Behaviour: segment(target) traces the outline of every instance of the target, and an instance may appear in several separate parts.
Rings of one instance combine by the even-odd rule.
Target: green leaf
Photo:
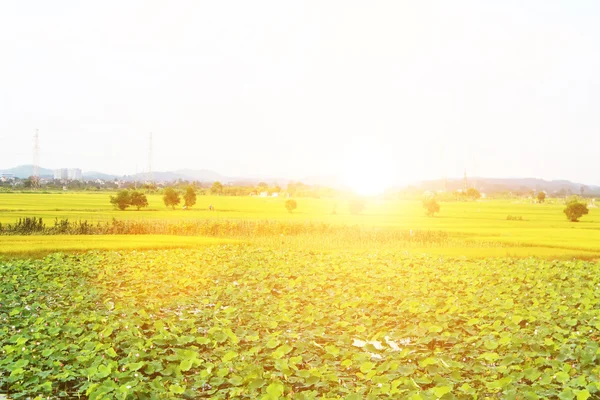
[[[558,394],[559,399],[562,400],[571,400],[575,398],[575,394],[572,389],[567,387],[563,391]]]
[[[12,368],[22,368],[28,365],[29,363],[29,361],[25,359],[20,359],[12,365]]]
[[[182,371],[189,371],[193,365],[194,361],[194,359],[192,358],[187,358],[183,360],[182,360],[179,366],[179,369]]]
[[[587,400],[591,395],[589,391],[585,389],[583,390],[576,390],[576,399],[579,400]]]
[[[466,383],[464,383],[459,389],[463,392],[467,394],[472,395],[476,394],[476,390]]]
[[[570,376],[568,373],[561,371],[559,372],[557,372],[555,376],[556,376],[556,380],[560,383],[564,383],[570,380]]]
[[[264,380],[265,379],[259,378],[251,381],[248,387],[250,390],[254,390],[258,389],[262,387],[266,384],[266,381]]]
[[[332,345],[324,346],[327,353],[335,357],[336,357],[340,354],[340,350],[338,347]]]
[[[185,388],[178,385],[172,384],[174,385],[170,385],[169,390],[171,393],[178,394],[182,394],[185,392]]]
[[[498,343],[496,341],[492,340],[488,340],[484,342],[484,347],[489,350],[493,350],[497,348],[498,347]]]
[[[492,362],[496,361],[499,357],[498,353],[494,352],[485,352],[487,353],[483,353],[479,358],[481,358],[486,360],[490,362]]]
[[[110,375],[111,373],[111,367],[106,365],[100,364],[97,369],[97,374],[96,372],[95,377],[101,379],[106,377]]]
[[[451,392],[452,391],[452,387],[448,386],[439,386],[434,388],[433,387],[433,392],[436,397],[439,398],[440,398],[446,394]]]
[[[136,371],[143,367],[145,364],[145,362],[138,362],[136,363],[130,363],[126,365],[126,369],[132,371]]]
[[[283,395],[284,391],[284,386],[282,383],[278,382],[273,382],[267,387],[266,392],[273,398],[277,399],[281,397]]]
[[[237,375],[233,375],[228,381],[231,385],[235,386],[239,386],[243,384],[244,380],[241,376]]]
[[[196,337],[196,343],[200,344],[201,345],[206,345],[211,343],[211,340],[209,338],[205,337]]]
[[[117,357],[117,354],[113,347],[111,347],[107,349],[106,352],[107,355],[112,358]]]
[[[374,368],[375,364],[371,362],[367,361],[368,362],[363,362],[360,366],[360,371],[365,374],[372,370]]]
[[[432,357],[429,357],[425,359],[420,361],[419,364],[421,367],[425,367],[430,365],[434,365],[437,364],[437,359],[436,359]]]
[[[232,360],[239,355],[237,353],[233,351],[228,351],[222,358],[222,362],[226,363]]]

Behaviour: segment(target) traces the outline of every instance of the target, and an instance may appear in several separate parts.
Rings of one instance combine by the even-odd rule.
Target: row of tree
[[[576,198],[572,198],[567,201],[566,206],[563,212],[571,222],[578,222],[579,218],[589,213],[589,210],[586,204],[581,202]],[[440,211],[440,206],[434,194],[430,196],[426,196],[421,202],[427,216],[433,216]],[[545,200],[546,196],[544,192],[539,192],[537,196],[538,202],[542,204]],[[517,219],[511,216],[510,215],[508,219]]]
[[[120,210],[124,210],[130,207],[135,207],[138,211],[142,208],[148,207],[148,201],[146,195],[142,192],[134,190],[120,190],[115,196],[111,195],[110,198],[110,203],[116,208]],[[163,201],[166,207],[170,207],[173,209],[181,203],[182,196],[178,191],[173,188],[169,187],[163,190]],[[188,187],[183,194],[184,205],[186,209],[190,208],[196,204],[196,193],[193,187]]]

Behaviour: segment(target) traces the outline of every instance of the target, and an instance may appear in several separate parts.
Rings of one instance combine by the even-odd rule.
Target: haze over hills
[[[33,165],[21,165],[16,167],[0,170],[0,173],[7,174],[13,174],[15,177],[23,179],[33,175]],[[40,167],[39,170],[40,176],[44,178],[53,177],[53,170],[45,168]]]
[[[557,193],[563,191],[567,193],[580,194],[582,186],[584,190],[584,194],[600,194],[600,186],[586,184],[564,180],[547,180],[536,178],[493,178],[473,177],[467,179],[467,185],[475,187],[483,192],[495,193],[512,191],[515,192],[523,192],[533,190],[540,191],[544,191],[550,194]],[[445,188],[450,191],[464,188],[464,179],[454,178],[456,179],[440,180],[430,180],[418,182],[414,186],[427,190],[439,190]]]
[[[579,194],[583,186],[585,194],[600,194],[600,186],[564,180],[547,180],[536,178],[497,178],[469,177],[467,186],[473,186],[484,192],[492,193],[513,191],[518,192],[523,192],[531,190],[544,191],[551,194],[561,192]],[[152,176],[155,182],[167,182],[179,180],[207,182],[219,181],[226,184],[256,184],[261,181],[273,185],[286,185],[293,180],[282,178],[236,177],[226,176],[214,171],[205,169],[198,170],[188,169],[179,169],[174,171],[153,171]],[[464,188],[464,180],[460,178],[450,178],[446,180],[427,180],[414,182],[411,186],[424,190],[437,190],[446,189],[452,191]],[[129,175],[119,175],[109,174],[97,171],[83,171],[83,179],[92,180],[100,179],[105,180],[144,181],[148,179],[148,173],[140,173]],[[342,180],[334,176],[309,176],[298,181],[306,184],[315,186],[344,187]],[[18,178],[25,179],[33,174],[33,165],[21,165],[13,168],[0,170],[0,173],[9,173]],[[45,178],[53,178],[53,170],[40,167],[40,177]],[[396,188],[406,187],[406,185],[391,185]]]

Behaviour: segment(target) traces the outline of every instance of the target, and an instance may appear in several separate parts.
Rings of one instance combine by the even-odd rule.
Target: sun
[[[375,196],[383,193],[393,185],[393,181],[394,169],[392,159],[387,150],[381,146],[371,143],[364,143],[360,144],[355,144],[347,148],[344,155],[343,180],[345,185],[351,189],[357,194],[365,196]]]

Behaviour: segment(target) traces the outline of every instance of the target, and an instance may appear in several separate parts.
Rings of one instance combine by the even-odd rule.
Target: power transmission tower
[[[464,171],[463,186],[464,193],[465,192],[466,192],[468,188],[467,176],[466,169],[465,167]]]
[[[478,186],[477,175],[478,171],[477,170],[478,165],[477,164],[477,157],[475,154],[473,157],[473,182],[474,180],[473,185],[474,188],[479,190],[477,186]]]
[[[445,193],[448,189],[447,180],[447,176],[445,168],[444,155],[444,147],[442,144],[440,154],[440,164],[442,176],[443,191],[444,189]]]
[[[150,132],[149,138],[149,142],[148,163],[148,182],[149,184],[153,184],[154,178],[153,180],[152,163],[153,142],[152,132],[151,134]]]
[[[39,167],[40,159],[39,136],[39,132],[37,128],[34,136],[33,153],[33,170],[32,174],[31,181],[32,190],[37,190],[40,186],[40,176]]]

